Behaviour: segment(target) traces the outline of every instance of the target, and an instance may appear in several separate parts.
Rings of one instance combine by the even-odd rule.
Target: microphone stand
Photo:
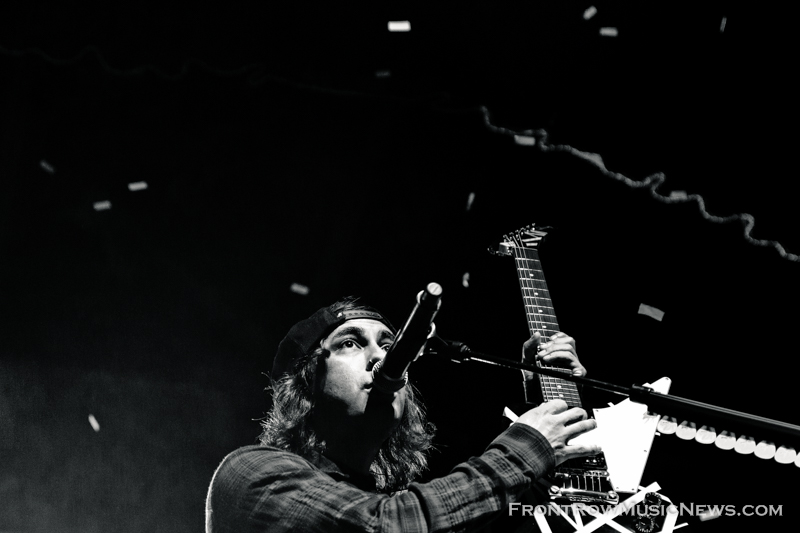
[[[634,384],[630,388],[610,383],[569,374],[560,369],[543,367],[515,361],[474,351],[461,342],[444,340],[435,335],[428,339],[424,353],[445,356],[456,362],[467,362],[472,361],[510,369],[524,370],[573,382],[592,388],[626,396],[638,403],[646,404],[651,412],[683,419],[688,421],[703,420],[695,423],[698,428],[704,425],[731,432],[737,435],[751,435],[760,440],[770,441],[779,446],[791,447],[800,451],[800,426],[667,394],[659,393],[650,388]]]

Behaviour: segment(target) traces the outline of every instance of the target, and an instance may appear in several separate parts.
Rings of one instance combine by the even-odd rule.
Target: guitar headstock
[[[548,227],[537,229],[534,224],[530,224],[511,233],[503,235],[503,242],[499,243],[496,249],[490,249],[490,252],[496,255],[507,256],[513,255],[513,248],[531,248],[536,249],[547,234],[547,230],[552,229]]]

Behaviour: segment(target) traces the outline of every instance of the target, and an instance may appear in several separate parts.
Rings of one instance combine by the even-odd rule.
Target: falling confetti
[[[674,199],[684,199],[688,198],[687,193],[684,191],[675,190],[677,191],[671,191],[669,197],[669,198]]]
[[[474,192],[470,192],[467,200],[466,209],[468,211],[470,210],[474,202],[475,198],[475,194]]]
[[[42,169],[51,174],[54,174],[55,172],[54,168],[46,161],[41,159],[40,163],[39,163]]]
[[[307,286],[297,283],[292,283],[290,287],[290,290],[295,293],[303,295],[307,295],[309,293],[309,289]]]
[[[586,9],[583,15],[583,19],[587,20],[591,19],[597,12],[597,10],[594,6],[590,6],[590,7]]]
[[[657,308],[641,303],[639,307],[638,314],[649,316],[661,322],[665,313]]]
[[[390,32],[406,32],[410,31],[410,21],[390,21],[388,24],[388,28]]]
[[[96,211],[107,210],[111,209],[111,202],[106,200],[106,201],[95,202],[93,205]]]
[[[391,76],[391,72],[388,70],[379,70],[375,72],[375,76],[378,78],[387,78]]]
[[[514,135],[514,140],[516,144],[526,146],[535,146],[536,141],[535,137],[523,135]]]
[[[726,26],[727,18],[728,17],[722,17],[721,23],[720,26],[720,31],[721,33],[724,32]]]
[[[701,522],[710,520],[718,518],[722,513],[722,509],[713,508],[709,510],[698,514],[698,518]]]
[[[469,282],[470,276],[469,272],[466,272],[462,277],[462,286],[466,288],[470,287],[469,286]]]
[[[135,191],[144,190],[148,188],[148,186],[146,182],[142,181],[140,182],[136,182],[130,183],[129,182],[128,187],[130,191]]]
[[[89,422],[95,432],[99,432],[100,428],[100,426],[98,422],[95,417],[91,414],[89,414],[88,417]]]
[[[618,36],[618,32],[617,28],[613,27],[602,27],[604,28],[600,28],[599,32],[601,36],[615,37]]]

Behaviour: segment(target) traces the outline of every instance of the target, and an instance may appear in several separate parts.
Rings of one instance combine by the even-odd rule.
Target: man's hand
[[[587,373],[586,369],[580,362],[577,355],[575,339],[563,333],[556,333],[548,338],[541,336],[537,331],[523,346],[523,363],[533,364],[537,360],[546,366],[556,366],[572,369],[572,375],[585,377]],[[526,380],[534,378],[532,373],[524,371]]]
[[[553,400],[544,403],[520,416],[515,423],[523,423],[539,431],[549,442],[554,450],[556,466],[571,458],[595,455],[601,451],[600,447],[595,445],[568,445],[569,441],[581,434],[590,431],[596,427],[596,421],[592,419],[587,419],[587,412],[580,408],[569,408],[564,400]]]

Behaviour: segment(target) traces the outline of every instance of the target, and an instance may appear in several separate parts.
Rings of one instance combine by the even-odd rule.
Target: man
[[[599,453],[597,446],[568,446],[569,439],[596,427],[582,409],[570,409],[561,401],[548,402],[527,412],[492,442],[483,454],[455,467],[448,475],[423,484],[412,481],[426,466],[425,452],[430,448],[433,434],[410,384],[390,395],[372,389],[371,368],[384,357],[395,336],[395,327],[377,311],[347,298],[319,311],[292,327],[279,346],[273,366],[273,406],[262,424],[261,446],[246,446],[228,455],[215,472],[207,496],[206,533],[284,531],[320,532],[365,531],[420,532],[471,531],[508,514],[508,504],[519,500],[540,476],[567,459]],[[558,333],[545,343],[537,335],[524,344],[523,358],[571,367],[576,374],[586,374],[576,355],[574,339]]]

